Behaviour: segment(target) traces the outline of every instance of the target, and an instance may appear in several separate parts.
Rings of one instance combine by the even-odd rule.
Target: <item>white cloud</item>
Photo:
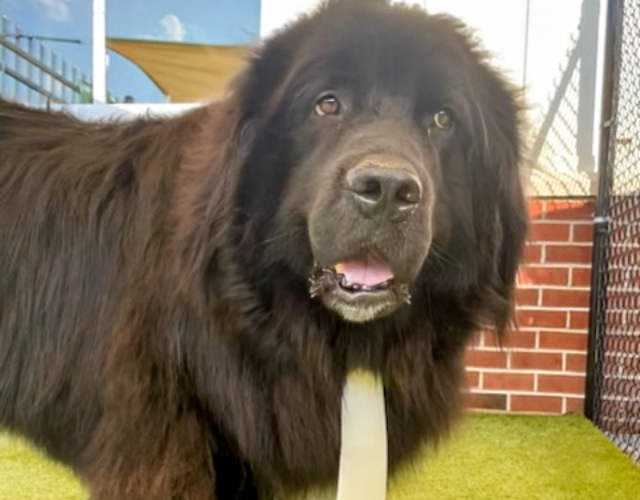
[[[183,23],[176,15],[172,14],[168,14],[161,19],[160,23],[164,31],[164,37],[171,41],[175,41],[179,42],[184,41],[187,31]]]
[[[70,13],[69,4],[74,0],[31,0],[35,3],[44,8],[49,19],[59,22],[65,22],[70,20]]]

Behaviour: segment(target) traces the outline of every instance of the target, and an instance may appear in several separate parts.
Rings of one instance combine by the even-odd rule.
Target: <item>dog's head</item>
[[[266,42],[234,89],[241,106],[242,142],[250,144],[239,181],[236,202],[246,268],[256,286],[268,287],[279,281],[308,289],[309,293],[346,321],[361,323],[385,317],[406,306],[422,290],[450,292],[464,302],[478,308],[481,319],[504,327],[510,317],[512,288],[525,234],[526,214],[518,167],[521,156],[517,103],[513,93],[470,40],[463,26],[449,17],[430,16],[417,9],[389,5],[384,1],[336,0],[324,4],[318,12],[295,23]]]

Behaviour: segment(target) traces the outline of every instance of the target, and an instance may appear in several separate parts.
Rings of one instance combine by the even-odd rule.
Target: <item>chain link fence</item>
[[[601,5],[600,0],[581,0],[575,31],[568,35],[566,50],[560,62],[548,96],[548,102],[529,116],[535,134],[530,153],[530,171],[527,176],[529,195],[541,197],[590,197],[595,195],[597,190],[597,176],[593,145],[597,138],[594,125],[596,98],[597,63],[599,20]],[[554,59],[560,57],[554,52]]]
[[[607,76],[610,99],[604,104],[605,134],[594,247],[594,267],[587,398],[586,407],[587,415],[607,436],[640,464],[640,0],[609,0]]]

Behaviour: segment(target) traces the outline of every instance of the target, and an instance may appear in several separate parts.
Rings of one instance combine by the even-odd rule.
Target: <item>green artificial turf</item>
[[[39,451],[23,441],[5,434],[0,434],[0,500],[85,500],[89,496],[71,471],[59,464],[46,459]]]
[[[457,431],[454,437],[441,447],[436,454],[431,453],[410,470],[406,471],[392,482],[390,499],[399,500],[640,500],[640,468],[635,465],[586,419],[577,415],[555,416],[533,416],[476,414],[465,422]]]
[[[388,500],[640,500],[640,468],[635,465],[586,420],[578,416],[553,417],[475,414],[459,427],[453,437],[440,447],[437,452],[425,452],[424,458],[403,472],[391,482]],[[41,454],[22,441],[6,435],[0,435],[0,500],[85,500],[86,492],[70,471],[45,459]]]

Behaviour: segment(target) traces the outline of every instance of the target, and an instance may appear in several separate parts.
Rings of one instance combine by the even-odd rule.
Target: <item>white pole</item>
[[[107,99],[106,80],[106,67],[107,63],[106,54],[106,13],[105,0],[93,0],[93,24],[92,47],[92,93],[94,102],[102,103],[106,103]]]

